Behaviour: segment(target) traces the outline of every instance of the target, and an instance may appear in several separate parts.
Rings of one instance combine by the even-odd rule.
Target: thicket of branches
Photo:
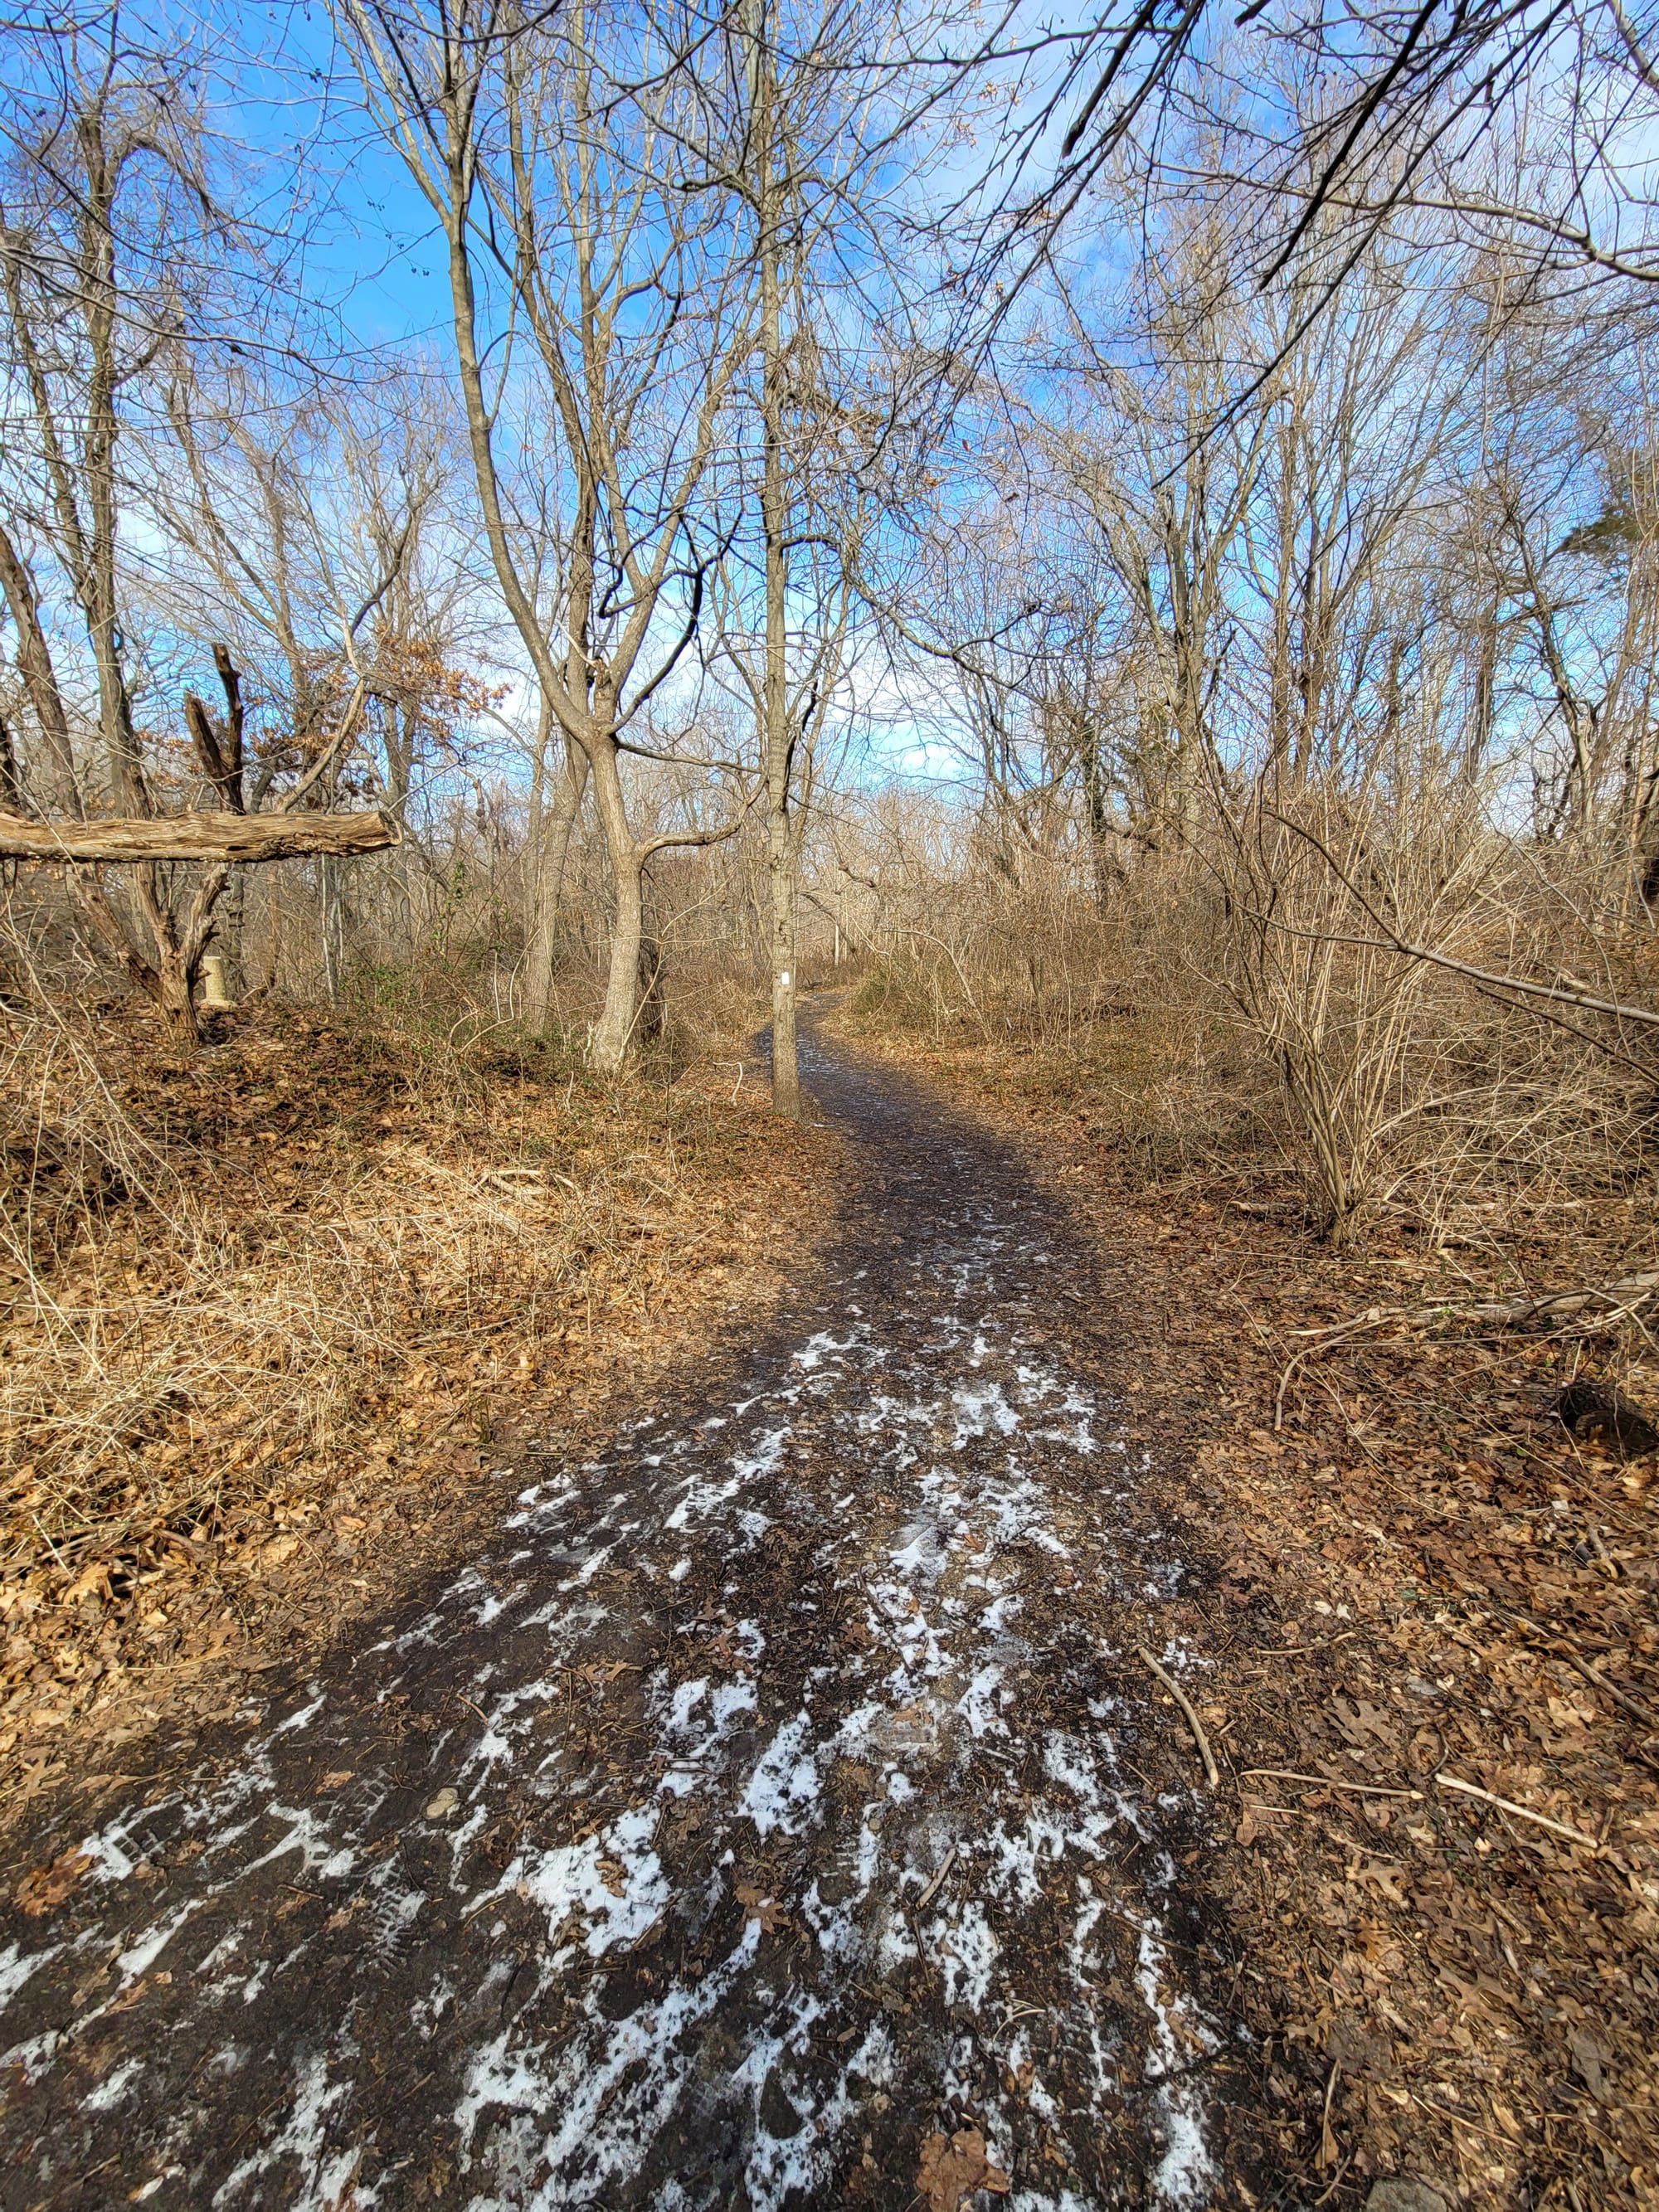
[[[1178,1147],[1266,1139],[1291,1159],[1333,1237],[1395,1205],[1414,1212],[1644,1173],[1659,861],[1652,661],[1659,617],[1659,453],[1650,393],[1652,249],[1641,138],[1653,102],[1645,19],[1620,9],[1433,10],[1318,22],[1290,10],[1132,10],[1073,31],[898,3],[381,7],[346,0],[304,49],[239,52],[235,30],[97,9],[7,31],[16,95],[4,125],[0,811],[40,825],[380,809],[402,840],[378,857],[22,867],[9,885],[12,1000],[95,1012],[145,1001],[186,1046],[265,996],[434,1012],[564,1036],[605,1075],[689,1034],[739,1036],[771,1012],[779,1105],[793,1111],[795,992],[854,957],[872,973],[866,1001],[911,1022],[1104,1054],[1130,1121]],[[420,342],[368,343],[361,236],[380,203],[430,311]]]
[[[935,791],[863,808],[865,923],[882,964],[866,1005],[944,1036],[1042,1047],[1090,1068],[1106,1133],[1134,1154],[1257,1171],[1266,1153],[1294,1172],[1317,1226],[1340,1242],[1388,1214],[1437,1229],[1639,1193],[1650,1171],[1659,859],[1654,682],[1659,539],[1647,213],[1628,137],[1645,108],[1644,32],[1584,14],[1468,107],[1472,47],[1428,106],[1394,112],[1362,46],[1345,57],[1274,32],[1246,77],[1241,38],[1125,55],[1108,89],[1127,102],[1076,207],[1035,203],[1052,260],[1010,307],[955,426],[964,435],[884,584],[890,617],[933,672]],[[988,266],[1012,271],[1013,245],[994,228]]]

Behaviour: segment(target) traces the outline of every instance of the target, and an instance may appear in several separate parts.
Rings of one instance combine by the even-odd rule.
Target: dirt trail
[[[698,1395],[629,1429],[597,1464],[535,1462],[491,1551],[176,1773],[159,1772],[91,1832],[69,1804],[34,1831],[16,1874],[83,1841],[92,1865],[56,1912],[0,1918],[0,2203],[10,2206],[738,2207],[948,2204],[975,2179],[1025,2211],[1229,2203],[1226,2094],[1250,2069],[1181,1867],[1204,1834],[1187,1745],[1128,1648],[1139,1638],[1201,1680],[1174,1621],[1188,1567],[1139,1492],[1147,1452],[1110,1386],[1109,1327],[1064,1219],[996,1143],[915,1090],[810,1046],[812,1094],[854,1139],[846,1231],[755,1344],[698,1380]]]

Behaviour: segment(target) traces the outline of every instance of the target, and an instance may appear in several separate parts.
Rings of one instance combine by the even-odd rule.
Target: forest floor
[[[733,1096],[732,1064],[695,1066],[674,1084],[592,1085],[554,1054],[380,1033],[350,1022],[280,1012],[251,1018],[202,1054],[180,1058],[139,1024],[111,1024],[95,1039],[14,1037],[15,1064],[48,1076],[0,1103],[5,1242],[0,1244],[4,1472],[0,1481],[0,1829],[72,1774],[118,1790],[143,1742],[160,1729],[180,1757],[198,1727],[232,1718],[269,1674],[379,1613],[500,1521],[500,1470],[532,1409],[537,1434],[577,1454],[648,1398],[659,1371],[706,1354],[734,1311],[763,1317],[789,1269],[834,1220],[836,1144],[821,1134],[779,1128],[753,1083]]]
[[[459,1520],[224,1705],[123,1741],[115,1773],[82,1755],[27,1806],[0,1867],[0,2205],[551,2206],[980,2208],[1544,2206],[1652,2203],[1655,1779],[1646,1729],[1603,1692],[1655,1680],[1643,1472],[1595,1462],[1539,1417],[1540,1395],[1470,1345],[1382,1344],[1323,1370],[1338,1398],[1277,1389],[1297,1328],[1381,1298],[1382,1262],[1329,1261],[1218,1191],[1127,1194],[1085,1118],[1012,1061],[929,1065],[957,1097],[837,1046],[809,1048],[809,1081],[832,1133],[759,1132],[743,1206],[768,1206],[773,1273],[735,1279],[726,1326],[636,1371],[594,1387],[582,1419],[555,1361],[471,1407],[489,1431]]]
[[[1216,1574],[1202,1638],[1209,1733],[1223,1778],[1210,1803],[1218,1845],[1200,1861],[1206,1906],[1226,1924],[1263,2064],[1281,2170],[1305,2176],[1306,2203],[1351,2201],[1358,2177],[1411,2166],[1450,2198],[1493,2206],[1659,2204],[1659,1494],[1652,1457],[1628,1460],[1574,1441],[1552,1411],[1563,1383],[1610,1345],[1458,1323],[1455,1308],[1500,1292],[1610,1283],[1658,1263],[1648,1209],[1611,1204],[1505,1247],[1426,1250],[1384,1230],[1364,1252],[1332,1252],[1310,1236],[1287,1174],[1147,1164],[1143,1149],[1117,1143],[1110,1073],[1067,1053],[887,1039],[870,1048],[939,1084],[1011,1141],[1109,1265],[1136,1407],[1163,1435],[1153,1474]],[[1655,1372],[1622,1373],[1651,1413]]]

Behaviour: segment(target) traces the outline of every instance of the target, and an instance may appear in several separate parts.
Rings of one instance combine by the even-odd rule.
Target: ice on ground
[[[817,1757],[805,1751],[811,1729],[811,1716],[804,1710],[781,1728],[754,1770],[739,1805],[739,1813],[748,1816],[763,1838],[777,1830],[791,1835],[799,1833],[817,1808],[821,1787]]]
[[[519,1863],[516,1872],[528,1895],[547,1912],[550,1939],[556,1940],[573,1915],[580,1915],[587,1923],[582,1947],[591,1957],[598,1957],[614,1946],[637,1941],[653,1923],[671,1902],[671,1888],[652,1843],[657,1826],[656,1813],[644,1808],[627,1814],[599,1834],[549,1851],[538,1861]]]

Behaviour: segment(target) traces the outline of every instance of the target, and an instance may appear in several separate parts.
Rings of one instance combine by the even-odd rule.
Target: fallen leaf
[[[775,1899],[751,1883],[735,1885],[734,1896],[745,1910],[745,1918],[759,1921],[764,1932],[775,1932],[792,1924],[788,1915]]]
[[[1579,2031],[1568,2039],[1573,2069],[1598,2101],[1605,2102],[1608,2093],[1601,2066],[1607,2055],[1591,2035]]]
[[[1389,1747],[1398,1741],[1398,1729],[1390,1717],[1376,1705],[1362,1701],[1350,1702],[1340,1697],[1332,1699],[1332,1711],[1340,1729],[1351,1744],[1362,1747],[1368,1738]]]
[[[88,1565],[64,1592],[63,1601],[65,1605],[76,1604],[88,1596],[95,1595],[106,1599],[112,1591],[108,1563],[99,1559]]]
[[[957,2212],[964,2199],[980,2191],[1007,2195],[1012,2186],[1007,2174],[988,2161],[986,2139],[978,2128],[960,2129],[948,2140],[938,2132],[924,2139],[917,2176],[918,2188],[932,2212]]]
[[[335,1790],[343,1787],[354,1778],[355,1770],[338,1770],[325,1774],[321,1778],[319,1787],[324,1790]]]
[[[627,1869],[618,1862],[610,1859],[601,1859],[597,1864],[604,1887],[611,1896],[620,1899],[627,1893]]]
[[[15,1896],[18,1908],[27,1916],[40,1917],[65,1901],[93,1863],[90,1853],[76,1846],[63,1853],[58,1859],[28,1875],[19,1886]]]

